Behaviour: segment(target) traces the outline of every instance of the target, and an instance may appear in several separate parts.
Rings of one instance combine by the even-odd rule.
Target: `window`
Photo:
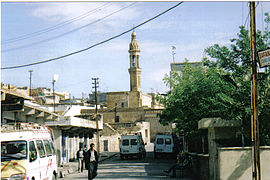
[[[108,151],[108,140],[104,140],[104,151]]]
[[[128,139],[124,139],[122,142],[122,145],[125,146],[129,146],[129,140]]]
[[[137,139],[131,139],[131,145],[137,145],[138,143]]]
[[[170,145],[171,143],[171,139],[169,138],[165,138],[165,144]]]
[[[46,149],[47,156],[51,156],[53,154],[52,151],[51,147],[48,140],[44,140],[45,149]]]
[[[125,105],[124,101],[121,101],[121,108],[124,108],[125,106]]]
[[[37,153],[35,145],[33,141],[30,141],[29,144],[29,161],[32,162],[36,160],[37,158]]]
[[[41,140],[38,140],[36,141],[39,154],[41,158],[46,156],[46,155],[45,151],[44,146]]]
[[[148,129],[145,129],[145,137],[148,138]]]
[[[17,160],[26,159],[27,157],[27,142],[25,141],[2,141],[1,144],[1,161],[6,161]]]
[[[157,140],[157,144],[163,144],[164,141],[163,138],[158,138]]]
[[[132,57],[132,67],[135,67],[136,65],[135,60],[136,62],[136,56],[134,54]]]
[[[115,116],[115,122],[120,122],[120,117],[119,116]]]
[[[50,140],[50,144],[52,151],[53,155],[57,154],[56,153],[53,142],[51,141]]]

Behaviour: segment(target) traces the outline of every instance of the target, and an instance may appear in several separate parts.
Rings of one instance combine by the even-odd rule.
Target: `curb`
[[[116,153],[111,155],[99,161],[100,162],[102,162],[115,156],[120,153],[117,153],[119,152]]]
[[[73,166],[73,168],[71,164],[69,167],[69,169],[62,167],[61,166],[59,171],[58,169],[58,178],[63,178],[68,175],[71,174],[76,173],[77,171],[77,166]],[[117,155],[118,154],[120,153],[118,152],[115,153],[107,157],[101,158],[100,157],[101,161],[100,159],[99,163],[111,158]]]

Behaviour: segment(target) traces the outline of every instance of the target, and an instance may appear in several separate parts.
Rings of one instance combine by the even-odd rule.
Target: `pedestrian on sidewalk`
[[[80,147],[80,148],[77,152],[78,168],[78,173],[83,172],[84,165],[83,167],[83,165],[85,157],[85,150],[84,152],[83,147]]]
[[[98,155],[96,150],[94,149],[95,145],[92,143],[91,145],[90,143],[90,148],[86,153],[85,164],[86,162],[86,168],[88,171],[88,180],[90,180],[94,179],[97,175],[98,158]]]

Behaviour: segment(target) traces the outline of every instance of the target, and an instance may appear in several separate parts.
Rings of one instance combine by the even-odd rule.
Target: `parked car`
[[[127,135],[123,135],[121,136],[120,147],[120,157],[122,161],[125,157],[126,158],[134,156],[140,159],[142,159],[146,157],[146,154],[145,145],[142,138],[141,134],[131,134]]]
[[[176,155],[178,150],[177,149],[176,145],[177,145],[176,141],[172,134],[157,134],[154,143],[154,157],[157,158],[161,155]]]
[[[1,134],[0,138],[1,142],[1,179],[5,180],[6,179],[35,180],[40,179],[55,180],[57,176],[57,168],[56,153],[54,147],[50,129],[48,127],[36,124],[30,123],[17,123],[14,125],[3,125],[1,128]]]

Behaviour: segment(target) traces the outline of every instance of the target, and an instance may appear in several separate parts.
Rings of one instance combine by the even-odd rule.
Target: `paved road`
[[[141,179],[139,180],[146,179],[144,180],[151,179],[166,179],[171,177],[166,174],[163,171],[169,168],[174,162],[174,160],[170,159],[159,159],[157,160],[153,158],[153,153],[147,153],[147,157],[143,160],[134,159],[122,160],[121,162],[119,155],[115,156],[110,159],[107,160],[100,163],[98,169],[98,176],[94,179],[126,179],[130,180],[135,179]],[[87,171],[80,173],[72,174],[65,177],[64,179],[70,179],[87,180]],[[192,179],[186,178],[181,178],[179,179],[186,180],[190,180]],[[177,179],[175,178],[170,178],[173,179]]]

